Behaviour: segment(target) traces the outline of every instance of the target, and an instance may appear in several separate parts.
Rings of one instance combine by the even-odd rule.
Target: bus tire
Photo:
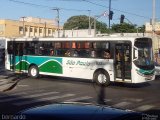
[[[31,65],[33,66],[30,66],[28,71],[28,75],[33,78],[38,78],[39,74],[39,70],[37,66],[35,65]]]
[[[99,85],[101,85],[108,86],[110,83],[110,78],[108,72],[107,72],[103,70],[99,70],[94,73],[94,77],[93,78],[95,82]]]

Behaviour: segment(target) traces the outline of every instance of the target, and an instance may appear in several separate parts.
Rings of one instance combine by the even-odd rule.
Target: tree
[[[85,15],[81,15],[77,16],[73,16],[68,19],[67,22],[65,22],[63,27],[65,30],[69,30],[77,28],[80,29],[88,29],[89,27],[89,17]],[[107,26],[105,23],[101,22],[100,22],[96,20],[96,29],[102,33],[104,33],[108,31]],[[91,26],[92,30],[94,27],[94,22],[93,24],[94,20],[94,19],[95,18],[91,17]]]
[[[143,33],[145,32],[145,25],[143,25],[137,28],[138,30],[138,32]]]
[[[121,23],[123,24],[113,24],[112,26],[112,30],[117,33],[135,33],[137,31],[136,26],[137,25],[134,25],[126,23]]]

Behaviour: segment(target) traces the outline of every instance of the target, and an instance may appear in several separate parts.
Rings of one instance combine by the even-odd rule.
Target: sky
[[[1,5],[0,6],[0,19],[9,19],[18,20],[20,17],[27,16],[37,17],[51,19],[55,19],[57,16],[57,11],[53,10],[55,8],[59,8],[60,21],[60,25],[63,25],[67,20],[69,18],[72,16],[81,15],[85,15],[93,17],[94,16],[98,16],[103,15],[104,12],[108,13],[109,5],[109,0],[0,0]],[[111,0],[111,9],[114,13],[113,16],[113,20],[111,20],[111,24],[119,24],[121,14],[125,15],[125,22],[135,24],[139,26],[143,26],[146,22],[150,22],[150,20],[152,17],[152,1],[154,0]],[[156,18],[159,22],[160,20],[160,0],[156,0]],[[108,26],[108,17],[106,16],[102,16],[97,20],[103,22],[107,24]]]

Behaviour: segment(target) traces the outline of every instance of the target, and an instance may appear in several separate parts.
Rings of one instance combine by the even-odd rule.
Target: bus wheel
[[[108,86],[110,83],[110,78],[108,72],[107,72],[103,70],[101,70],[97,71],[94,75],[94,78],[93,78],[95,82],[99,85],[101,85]]]
[[[39,71],[37,66],[34,65],[30,67],[28,73],[29,76],[35,78],[37,78],[39,75]]]

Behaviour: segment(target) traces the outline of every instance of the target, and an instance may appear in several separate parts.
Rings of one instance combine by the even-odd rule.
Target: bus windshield
[[[148,40],[149,41],[145,40],[147,41],[143,41],[143,44],[142,43],[142,41],[137,41],[135,42],[135,46],[136,48],[134,49],[138,51],[137,58],[134,62],[136,66],[142,69],[153,69],[154,65],[154,61],[152,52],[152,48],[150,44],[152,43]],[[136,54],[136,52],[133,53]],[[134,56],[136,56],[135,54]]]

